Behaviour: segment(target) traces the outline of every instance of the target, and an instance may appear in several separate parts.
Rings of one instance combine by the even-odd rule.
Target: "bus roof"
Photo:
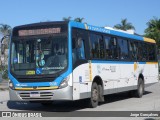
[[[156,43],[156,41],[152,39],[148,38],[138,35],[128,33],[124,31],[120,31],[115,29],[111,29],[103,27],[99,27],[87,24],[77,22],[73,21],[69,21],[71,22],[69,24],[73,27],[84,29],[97,32],[106,33],[112,35],[123,37],[136,40],[148,42],[152,43]]]
[[[14,29],[20,29],[33,27],[42,26],[48,26],[58,24],[66,24],[69,22],[65,21],[51,21],[47,22],[42,22],[29,24],[22,25],[14,27]]]

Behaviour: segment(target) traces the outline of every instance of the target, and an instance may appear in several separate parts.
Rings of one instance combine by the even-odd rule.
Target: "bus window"
[[[148,49],[149,61],[155,61],[156,59],[156,54],[155,51],[156,53],[155,48],[156,47],[155,44],[148,44]]]
[[[105,48],[104,50],[104,41],[102,37],[103,36],[97,36],[98,38],[99,48],[98,53],[99,51],[99,58],[104,58],[105,54],[104,53]]]
[[[143,59],[143,43],[142,42],[138,42],[138,61],[142,61]]]
[[[131,41],[130,40],[129,44],[130,58],[131,60],[136,61],[137,59],[137,51],[138,51],[136,43],[137,42]]]
[[[112,37],[108,42],[108,47],[109,49],[108,53],[109,59],[118,59],[117,45],[117,41],[116,38]]]
[[[94,58],[97,59],[104,58],[104,42],[102,36],[94,34],[90,34],[91,46],[91,55],[94,60]]]
[[[96,35],[94,34],[90,34],[91,46],[91,54],[92,58],[98,58],[98,41],[96,39]]]
[[[141,45],[142,49],[142,61],[144,61],[148,60],[148,53],[147,44],[146,43],[142,43],[142,47]]]
[[[127,40],[125,40],[118,38],[117,42],[118,40],[118,45],[117,46],[120,60],[128,60],[129,56],[128,51],[128,45]]]
[[[73,32],[72,38],[72,51],[73,65],[76,61],[80,60],[82,60],[86,59],[85,50],[85,45],[86,33],[84,31],[77,29],[73,29],[73,30],[72,34]]]
[[[107,59],[111,58],[109,56],[110,49],[109,51],[109,42],[111,38],[108,36],[106,36],[104,37],[105,41],[105,53],[106,59]]]

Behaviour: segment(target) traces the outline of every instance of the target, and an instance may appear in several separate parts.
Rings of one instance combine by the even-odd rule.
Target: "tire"
[[[94,108],[98,106],[99,98],[99,91],[98,86],[96,82],[93,82],[91,90],[91,97],[89,101],[89,107]]]
[[[98,85],[99,95],[99,102],[104,102],[104,98],[102,85]]]
[[[142,78],[139,78],[138,83],[136,94],[137,97],[140,98],[143,96],[144,90],[144,83]]]

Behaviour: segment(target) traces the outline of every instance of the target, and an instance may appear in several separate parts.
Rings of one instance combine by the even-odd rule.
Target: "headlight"
[[[68,86],[69,76],[65,78],[61,83],[59,87],[59,88],[63,88]]]
[[[14,86],[12,82],[10,80],[9,82],[9,88],[14,89]]]

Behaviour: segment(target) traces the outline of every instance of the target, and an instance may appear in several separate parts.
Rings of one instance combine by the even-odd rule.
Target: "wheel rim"
[[[92,95],[92,99],[95,103],[98,99],[98,90],[97,89],[93,89]]]

